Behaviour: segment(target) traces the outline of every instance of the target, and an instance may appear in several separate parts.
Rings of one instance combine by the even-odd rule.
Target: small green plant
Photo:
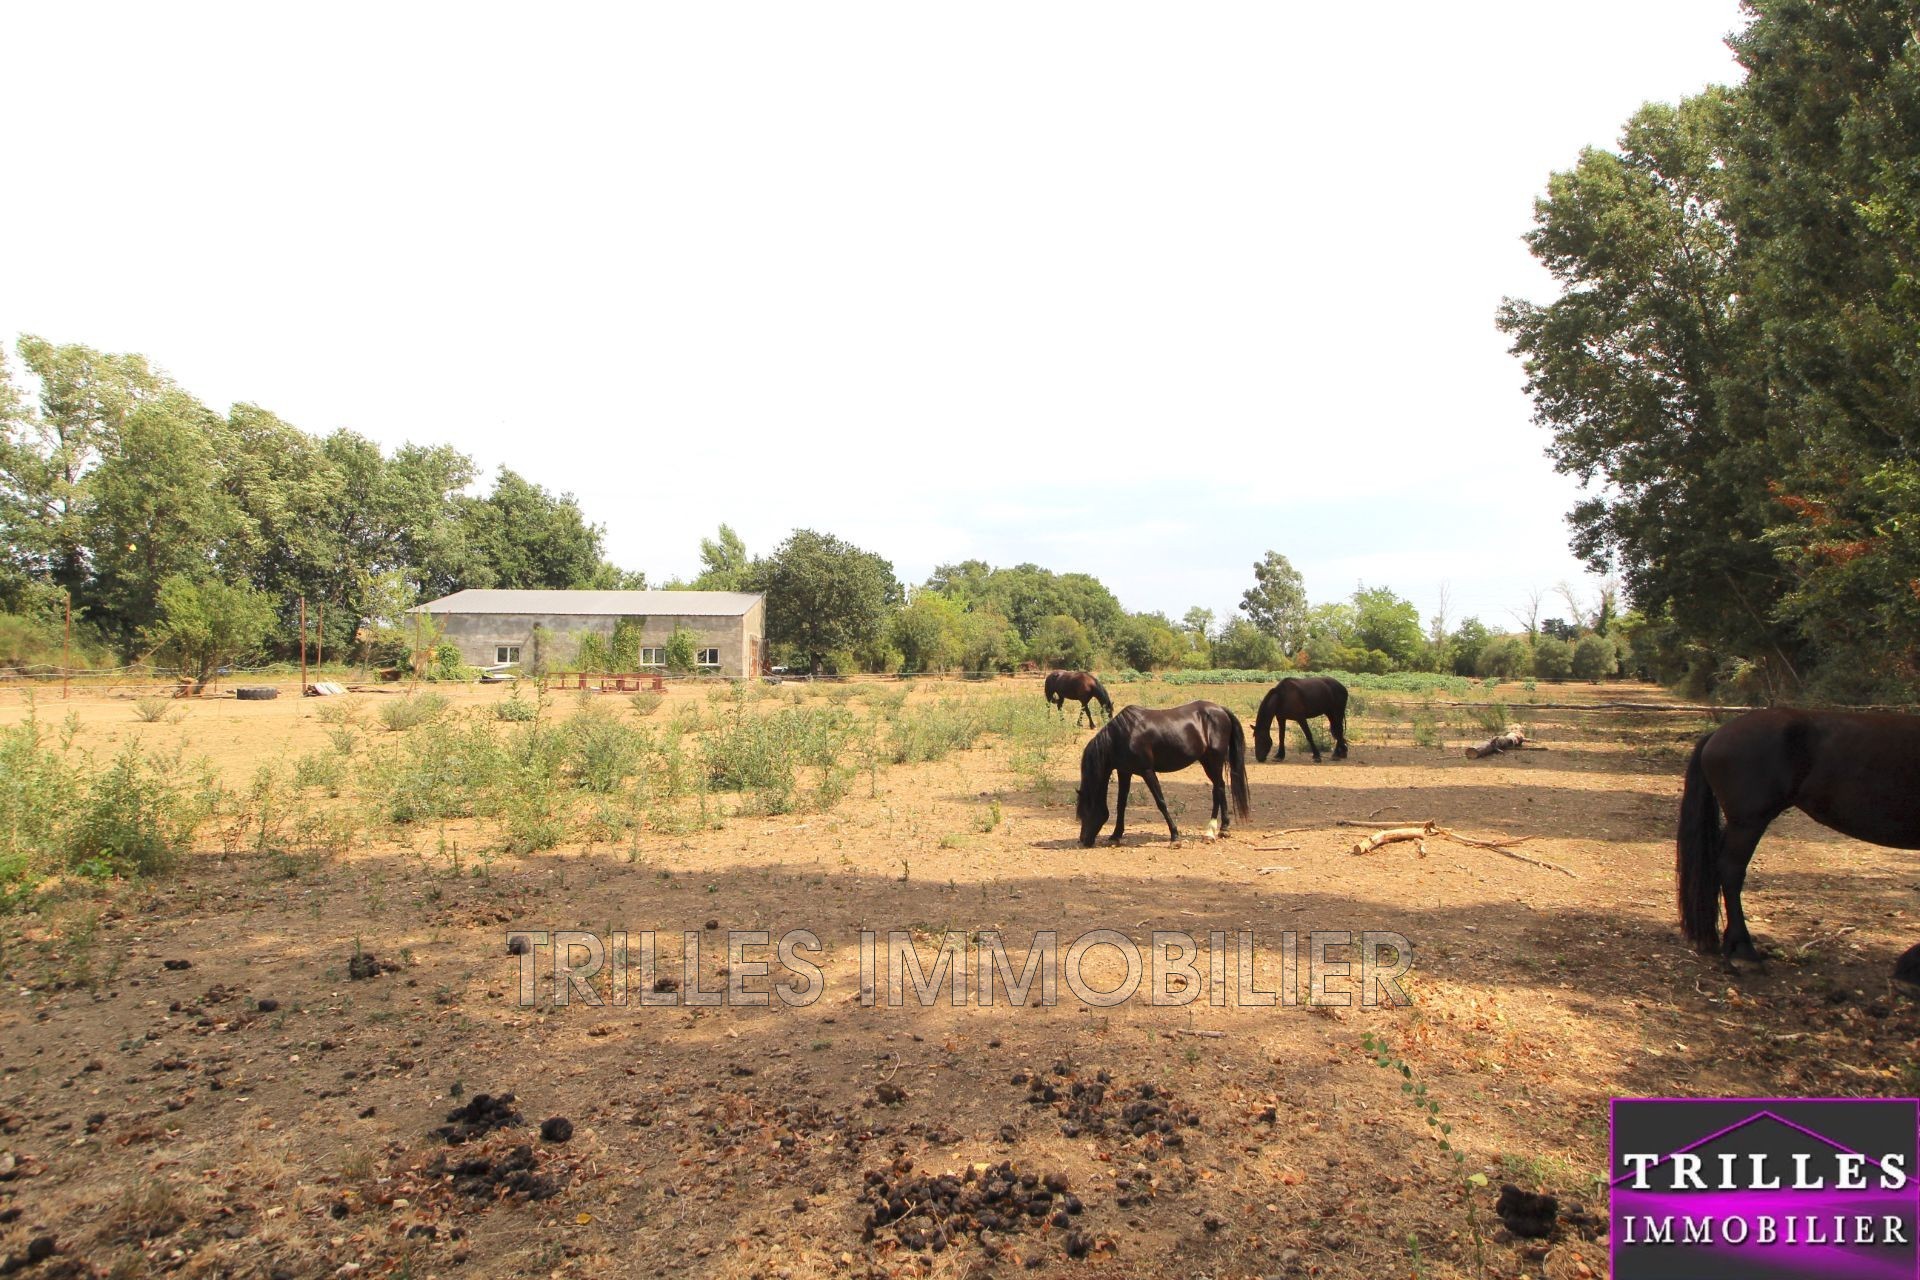
[[[1472,712],[1475,723],[1483,730],[1491,734],[1500,733],[1508,727],[1508,709],[1505,704],[1497,702],[1475,706]]]
[[[665,694],[657,692],[643,692],[630,695],[629,702],[635,712],[642,716],[649,716],[665,702]]]
[[[381,705],[378,714],[383,727],[392,732],[401,732],[434,722],[444,714],[450,703],[443,694],[425,692],[404,697]]]
[[[316,712],[317,717],[323,724],[331,726],[349,726],[359,724],[362,718],[363,707],[358,703],[345,699],[331,699],[322,701]]]
[[[979,822],[979,831],[984,834],[990,834],[1000,826],[1003,820],[1002,806],[997,796],[990,800],[988,811]]]
[[[1485,1241],[1473,1192],[1488,1186],[1488,1177],[1482,1172],[1466,1173],[1466,1154],[1451,1142],[1452,1125],[1441,1119],[1440,1103],[1429,1096],[1426,1083],[1415,1080],[1411,1065],[1394,1053],[1385,1037],[1367,1033],[1362,1036],[1361,1045],[1378,1067],[1394,1072],[1401,1077],[1400,1091],[1423,1112],[1428,1126],[1438,1130],[1440,1150],[1450,1157],[1463,1188],[1469,1232],[1473,1242],[1477,1268],[1484,1275],[1486,1268]]]
[[[145,723],[158,723],[166,720],[173,707],[173,699],[156,696],[146,696],[134,699],[133,708],[137,719]]]
[[[531,722],[538,717],[538,709],[535,704],[523,698],[517,686],[505,701],[495,705],[494,712],[496,720],[518,723]]]

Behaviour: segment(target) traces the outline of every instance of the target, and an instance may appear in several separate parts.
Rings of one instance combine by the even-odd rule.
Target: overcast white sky
[[[1430,610],[1447,580],[1454,611],[1503,624],[1529,588],[1580,577],[1562,521],[1575,485],[1553,474],[1493,314],[1502,295],[1551,296],[1520,240],[1549,172],[1614,139],[1634,108],[1738,75],[1721,40],[1742,23],[1734,0],[1521,0],[1458,5],[890,3],[565,6],[11,4],[0,9],[0,108],[13,164],[0,215],[0,331],[144,353],[216,407],[250,399],[317,433],[345,425],[384,443],[441,440],[579,497],[617,561],[659,579],[696,569],[698,539],[725,519],[764,552],[797,525],[829,530],[890,557],[905,582],[966,556],[1097,573],[1134,609],[1232,608],[1265,549],[1290,556],[1317,601],[1386,583]]]

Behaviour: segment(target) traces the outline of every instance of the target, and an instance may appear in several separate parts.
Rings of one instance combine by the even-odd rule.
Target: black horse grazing
[[[1285,722],[1290,720],[1298,722],[1307,740],[1314,762],[1321,762],[1321,753],[1308,725],[1308,719],[1325,715],[1335,742],[1333,759],[1346,759],[1348,746],[1343,732],[1349,693],[1342,683],[1330,677],[1289,677],[1281,680],[1264,697],[1258,711],[1254,736],[1256,759],[1264,763],[1271,748],[1277,748],[1276,763],[1286,757]],[[1280,734],[1276,740],[1268,727],[1277,718],[1280,722]]]
[[[1853,838],[1892,848],[1920,849],[1920,718],[1905,715],[1776,709],[1748,712],[1700,739],[1687,766],[1679,819],[1676,860],[1680,915],[1684,936],[1705,954],[1720,948],[1727,957],[1760,960],[1742,913],[1741,892],[1748,864],[1763,832],[1785,810],[1796,807],[1821,824]],[[1721,898],[1727,911],[1724,941],[1718,928]]]
[[[1092,736],[1083,752],[1077,807],[1083,846],[1093,847],[1107,818],[1107,791],[1110,775],[1119,770],[1117,818],[1110,842],[1118,844],[1123,838],[1128,794],[1133,774],[1141,774],[1168,826],[1171,840],[1177,843],[1180,835],[1167,807],[1157,775],[1163,771],[1177,771],[1199,761],[1213,785],[1211,818],[1218,820],[1221,834],[1227,830],[1233,814],[1246,818],[1249,806],[1242,724],[1230,710],[1215,703],[1198,701],[1165,710],[1128,706]],[[1230,814],[1223,770],[1231,779],[1232,809]]]
[[[1089,703],[1096,700],[1102,705],[1110,723],[1114,715],[1113,703],[1106,689],[1092,674],[1082,671],[1055,671],[1049,673],[1045,678],[1044,693],[1050,704],[1063,710],[1065,701],[1071,699],[1080,702],[1089,727],[1095,726]]]

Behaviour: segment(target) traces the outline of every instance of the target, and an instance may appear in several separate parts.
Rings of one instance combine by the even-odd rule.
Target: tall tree
[[[702,571],[692,584],[695,589],[718,591],[741,591],[750,569],[750,561],[744,541],[728,524],[722,522],[714,539],[701,539],[700,548]]]
[[[1241,608],[1253,624],[1278,642],[1283,653],[1292,654],[1303,641],[1307,610],[1307,600],[1302,577],[1283,554],[1270,550],[1253,566],[1255,584],[1242,595]]]
[[[1598,572],[1618,565],[1630,596],[1643,608],[1668,611],[1694,632],[1741,651],[1781,646],[1790,640],[1770,617],[1779,593],[1779,566],[1762,536],[1771,516],[1767,484],[1772,458],[1763,424],[1764,388],[1753,376],[1755,325],[1738,303],[1746,284],[1727,210],[1732,178],[1728,166],[1741,118],[1738,94],[1717,88],[1675,106],[1649,104],[1628,123],[1618,151],[1587,150],[1573,170],[1552,176],[1527,244],[1563,286],[1560,298],[1545,306],[1509,299],[1499,319],[1523,359],[1538,421],[1552,433],[1549,456],[1593,490],[1570,514],[1574,549]]]
[[[809,530],[795,530],[766,561],[755,562],[751,583],[766,594],[767,633],[770,643],[786,645],[806,655],[816,673],[830,652],[875,647],[884,638],[889,609],[903,597],[889,561],[833,536]]]
[[[161,583],[177,575],[200,579],[219,573],[228,546],[241,530],[242,513],[220,483],[220,418],[183,392],[173,388],[162,396],[136,404],[118,426],[112,449],[89,476],[85,535],[92,571],[86,589],[86,600],[128,640],[157,616]]]
[[[482,567],[489,586],[519,589],[568,589],[590,584],[601,564],[602,528],[587,521],[572,494],[556,495],[504,466],[497,473],[492,490],[483,499],[467,499],[461,505],[465,551],[471,556],[468,585]]]
[[[22,364],[41,384],[39,411],[26,422],[31,431],[9,455],[5,487],[19,498],[23,517],[14,531],[22,547],[51,582],[83,596],[89,569],[86,525],[92,472],[117,446],[118,434],[132,408],[172,388],[141,356],[103,353],[78,344],[55,344],[27,334],[18,343]]]

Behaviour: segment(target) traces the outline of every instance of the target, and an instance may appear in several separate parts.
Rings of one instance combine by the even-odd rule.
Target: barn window
[[[720,663],[718,648],[706,648],[698,651],[696,661],[698,666],[704,668],[717,668]]]
[[[642,647],[639,652],[639,662],[642,667],[665,666],[664,647]]]
[[[496,646],[496,664],[516,664],[520,662],[521,656],[521,646]]]

